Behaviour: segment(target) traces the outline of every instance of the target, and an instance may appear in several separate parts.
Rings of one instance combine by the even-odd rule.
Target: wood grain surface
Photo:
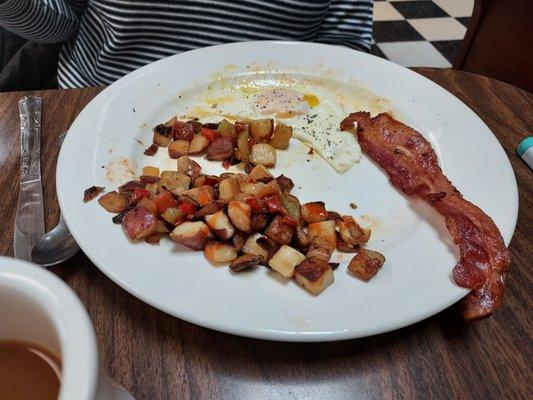
[[[69,261],[51,269],[73,288],[86,306],[93,321],[103,362],[111,377],[119,382],[138,399],[394,399],[411,398],[436,399],[532,399],[531,338],[531,286],[533,172],[514,154],[518,142],[533,132],[533,96],[508,85],[475,75],[451,70],[419,69],[421,73],[449,90],[474,110],[496,134],[513,165],[520,193],[520,211],[516,231],[511,244],[512,266],[504,308],[491,318],[474,324],[463,324],[455,306],[415,325],[390,333],[368,338],[335,343],[301,344],[280,343],[242,338],[205,329],[169,316],[137,300],[109,280],[81,252]],[[55,193],[54,175],[58,150],[56,137],[68,128],[79,112],[101,89],[89,88],[80,90],[60,90],[39,92],[43,97],[43,184],[45,199],[46,228],[51,229],[58,220],[58,206]],[[3,231],[0,241],[0,254],[12,256],[12,231],[16,209],[18,188],[19,136],[17,102],[22,93],[0,93],[0,187],[2,202],[0,209]]]

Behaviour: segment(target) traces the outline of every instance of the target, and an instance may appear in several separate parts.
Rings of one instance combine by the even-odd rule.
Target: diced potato
[[[262,261],[260,256],[251,255],[247,254],[243,254],[232,261],[230,265],[230,269],[235,272],[239,272],[253,267]]]
[[[301,210],[301,215],[305,222],[309,224],[326,220],[328,216],[328,213],[323,202],[310,202],[302,205]]]
[[[247,234],[237,231],[232,237],[232,243],[234,247],[237,252],[241,251],[247,239]]]
[[[159,243],[161,238],[161,234],[157,232],[145,238],[145,241],[150,244],[152,244],[154,245]]]
[[[144,166],[142,170],[142,174],[140,175],[147,176],[153,176],[158,177],[160,176],[160,172],[159,168],[150,166]]]
[[[250,158],[250,151],[248,146],[249,132],[249,128],[250,127],[246,126],[243,131],[239,133],[237,142],[238,146],[238,158],[245,162],[249,162]]]
[[[318,295],[330,285],[334,280],[334,276],[332,268],[328,264],[328,263],[322,260],[311,258],[307,258],[295,268],[294,275],[296,282],[313,295]]]
[[[269,141],[272,135],[274,123],[272,119],[257,119],[259,120],[254,120],[250,122],[249,127],[251,136],[259,143],[265,143]]]
[[[189,146],[189,154],[198,154],[204,152],[209,144],[209,142],[207,138],[199,134],[195,134],[192,139]]]
[[[275,166],[276,162],[276,151],[274,147],[267,143],[259,143],[252,146],[251,156],[250,157],[250,161],[255,165],[262,165],[267,167],[271,167]]]
[[[156,144],[158,143],[152,143],[149,147],[144,150],[143,154],[147,156],[154,156],[157,152],[159,148],[160,147]]]
[[[240,182],[238,183],[247,182],[254,182],[254,180],[244,173],[236,173],[232,176]]]
[[[287,149],[290,139],[292,136],[292,127],[283,124],[278,122],[271,138],[270,143],[274,148],[282,150]]]
[[[245,194],[241,192],[240,192],[235,196],[234,200],[241,202],[243,202],[247,203],[248,201],[252,196]]]
[[[166,225],[164,221],[158,220],[157,219],[156,228],[156,232],[159,233],[168,233],[169,231],[169,230]]]
[[[328,215],[327,219],[329,220],[333,220],[338,221],[342,220],[342,216],[338,213],[334,211],[328,211]]]
[[[261,234],[257,233],[248,237],[242,249],[242,251],[246,254],[254,255],[262,257],[263,262],[266,261],[268,255],[268,251],[257,243],[257,239],[264,238],[266,237]]]
[[[155,202],[151,199],[144,197],[137,203],[137,206],[146,208],[155,215],[157,214],[157,208]]]
[[[235,232],[235,230],[228,217],[224,211],[221,210],[213,214],[207,215],[204,218],[207,224],[211,229],[216,236],[225,241],[231,238]]]
[[[261,182],[257,182],[252,179],[248,177],[247,179],[240,179],[236,177],[234,178],[238,183],[239,181],[239,190],[244,193],[245,189],[247,193],[251,191],[252,191],[254,186],[258,183],[263,183]]]
[[[232,224],[238,229],[243,232],[250,233],[251,229],[251,207],[246,203],[238,201],[233,200],[228,203],[228,215]]]
[[[287,245],[291,243],[293,232],[293,228],[284,223],[281,216],[277,215],[272,221],[266,230],[264,234],[277,243],[281,245]]]
[[[256,165],[251,171],[248,175],[248,176],[256,181],[261,182],[266,182],[274,178],[273,176],[264,165]]]
[[[193,200],[201,206],[205,206],[212,203],[214,200],[214,187],[206,185],[201,187],[193,188],[183,192],[182,195],[186,196]]]
[[[267,190],[267,186],[264,183],[260,182],[248,183],[250,182],[242,182],[239,187],[240,187],[241,192],[246,195],[258,197],[259,198],[271,193],[271,190]]]
[[[290,193],[294,186],[294,184],[292,180],[282,174],[276,178],[276,181],[281,191],[288,193]]]
[[[216,263],[225,263],[233,261],[237,258],[237,253],[232,245],[213,241],[206,244],[204,250],[204,254],[207,259],[211,262]]]
[[[311,242],[316,235],[326,240],[332,244],[335,249],[336,245],[336,240],[335,221],[331,220],[317,222],[309,224],[308,229],[308,235]]]
[[[362,244],[367,243],[370,237],[371,233],[371,229],[365,229],[356,222],[353,217],[349,216],[342,216],[342,220],[337,220],[336,223],[339,229],[339,233],[342,240],[346,243],[352,246],[358,244]]]
[[[144,189],[145,185],[139,180],[131,180],[118,187],[118,192],[124,195],[128,198],[132,196],[135,189]],[[99,192],[98,190],[102,190],[105,188],[101,187],[97,187],[93,186],[85,191],[85,192],[93,190],[93,189],[97,191],[96,194],[100,193]]]
[[[174,130],[173,134],[174,136],[174,140],[182,140],[190,142],[192,139],[195,132],[195,128],[192,122],[179,121],[177,119],[174,125]]]
[[[128,202],[125,196],[115,191],[104,194],[98,199],[98,203],[105,209],[110,212],[115,213],[119,213],[125,210],[127,206]]]
[[[297,244],[302,248],[306,248],[310,244],[307,232],[304,230],[303,226],[299,225],[295,228],[295,235]]]
[[[355,276],[364,281],[367,281],[373,277],[379,270],[385,262],[385,257],[380,253],[376,251],[365,249],[361,249],[358,253],[350,262],[348,268]]]
[[[349,253],[356,253],[360,250],[360,245],[350,245],[344,242],[340,236],[341,235],[337,232],[336,237],[337,235],[337,248],[340,252]]]
[[[189,142],[185,140],[176,140],[169,143],[168,148],[169,157],[173,159],[176,159],[180,157],[188,154],[189,150]]]
[[[187,156],[182,156],[177,159],[177,172],[190,176],[192,180],[196,179],[200,175],[201,171],[201,166],[195,161],[191,159]]]
[[[168,126],[165,124],[158,124],[153,130],[154,135],[153,138],[153,142],[162,147],[167,147],[172,140],[173,136],[173,130],[172,126]]]
[[[132,240],[138,240],[146,238],[156,232],[157,221],[155,215],[145,208],[137,206],[127,212],[122,220],[122,226],[128,237]]]
[[[215,197],[215,191],[213,187],[213,186],[208,185],[204,185],[204,186],[199,187],[199,192],[197,200],[196,200],[200,206],[205,206],[210,204],[214,201]]]
[[[262,247],[268,251],[268,255],[266,261],[268,263],[272,257],[277,251],[280,247],[280,245],[271,239],[267,237],[263,238],[257,239],[257,243]]]
[[[295,267],[304,261],[306,257],[303,254],[291,247],[286,245],[282,245],[279,249],[272,257],[269,262],[269,266],[283,276],[287,278],[292,278],[294,274]]]
[[[279,185],[277,183],[275,179],[272,179],[265,184],[264,188],[260,191],[258,193],[257,197],[261,198],[272,194],[279,193],[280,191]]]
[[[186,216],[185,215],[182,211],[177,208],[173,207],[168,207],[165,211],[165,212],[161,214],[161,218],[168,223],[174,225],[184,221]]]
[[[189,171],[190,157],[186,155],[178,158],[176,163],[177,167],[177,172],[181,173],[182,174],[187,174]]]
[[[146,189],[149,193],[150,191],[150,196],[153,197],[157,194],[158,188],[158,183],[156,182],[152,183],[147,183],[145,186],[145,191]]]
[[[219,199],[225,201],[229,201],[235,198],[240,191],[238,180],[234,178],[226,178],[219,182]]]
[[[206,153],[206,158],[209,160],[226,160],[234,155],[234,140],[230,138],[224,137],[220,137],[210,142],[207,148]]]
[[[191,178],[184,174],[174,171],[161,171],[161,178],[158,184],[158,191],[167,190],[174,194],[179,196],[185,191],[189,189]]]
[[[214,175],[208,175],[204,174],[195,179],[194,183],[194,187],[209,186],[215,186],[220,180],[220,178]]]
[[[205,216],[214,214],[223,208],[224,208],[224,205],[218,202],[212,202],[212,203],[202,207],[195,213],[195,217],[196,219],[205,217]]]
[[[335,247],[328,241],[319,236],[315,236],[312,240],[306,255],[307,258],[317,258],[327,262],[329,262],[332,254],[335,249]]]
[[[223,119],[219,124],[217,129],[221,137],[226,137],[234,139],[238,138],[237,137],[237,133],[234,124],[230,122],[225,119]]]
[[[295,221],[299,223],[301,215],[300,209],[301,207],[298,198],[288,193],[280,193],[280,197],[282,204],[287,212],[287,215]]]
[[[267,225],[269,221],[269,219],[265,213],[257,213],[251,216],[251,228],[252,232],[256,232],[263,231],[263,230]]]
[[[159,169],[157,169],[157,175],[150,175],[142,174],[139,178],[140,182],[145,185],[151,183],[158,183],[160,179],[159,173]],[[152,172],[155,173],[155,172],[156,171]]]
[[[220,173],[220,178],[223,179],[232,178],[238,181],[239,183],[241,180],[245,181],[249,181],[250,178],[245,174],[241,173],[225,172],[221,174]]]
[[[145,175],[141,175],[139,178],[140,183],[145,185],[149,183],[155,183],[159,182],[160,178],[159,176]]]
[[[202,250],[207,242],[213,236],[205,223],[201,221],[190,222],[186,221],[177,226],[170,234],[170,237],[173,241],[195,250]]]

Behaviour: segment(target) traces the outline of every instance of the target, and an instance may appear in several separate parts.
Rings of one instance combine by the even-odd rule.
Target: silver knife
[[[44,221],[43,198],[41,179],[40,149],[41,139],[41,113],[42,99],[37,96],[25,96],[19,100],[21,144],[20,173],[20,187],[14,233],[14,252],[16,258],[31,261],[31,252],[35,243],[45,232]]]

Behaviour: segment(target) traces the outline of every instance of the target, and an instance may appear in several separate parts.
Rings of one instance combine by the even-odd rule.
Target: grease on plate
[[[106,171],[105,176],[107,181],[111,183],[120,184],[124,183],[130,180],[136,179],[136,175],[135,170],[136,170],[135,163],[130,161],[127,157],[116,157],[109,161],[106,167]]]

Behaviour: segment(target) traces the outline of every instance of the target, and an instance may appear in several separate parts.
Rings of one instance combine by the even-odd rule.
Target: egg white
[[[263,111],[263,115],[271,116],[293,127],[293,137],[305,143],[321,156],[339,173],[346,171],[361,159],[361,149],[354,136],[350,133],[340,131],[340,121],[348,115],[342,104],[330,93],[319,87],[293,88],[276,88],[275,92],[279,95],[269,97],[270,102],[260,103],[268,112]],[[257,109],[257,99],[264,100],[263,93],[259,93],[253,106]],[[312,96],[318,100],[312,103],[304,99]],[[280,115],[284,117],[279,119]]]
[[[345,172],[361,159],[362,152],[354,135],[339,130],[340,122],[351,112],[361,110],[375,111],[376,105],[382,105],[383,101],[366,89],[356,87],[325,79],[303,77],[297,78],[279,74],[272,74],[267,76],[258,76],[232,77],[215,81],[201,88],[196,87],[180,94],[180,109],[178,113],[185,117],[197,117],[206,122],[213,122],[225,118],[231,121],[270,117],[293,127],[293,137],[309,146],[339,173]]]

